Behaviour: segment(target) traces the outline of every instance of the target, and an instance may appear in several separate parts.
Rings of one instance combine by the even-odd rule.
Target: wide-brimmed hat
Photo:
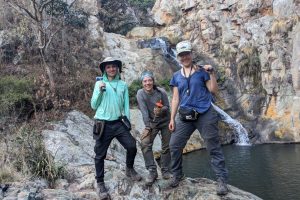
[[[180,53],[185,52],[190,52],[192,51],[192,47],[190,42],[188,41],[181,41],[183,42],[179,42],[176,46],[176,55],[178,56]]]
[[[105,66],[108,64],[116,64],[118,66],[120,74],[122,71],[122,62],[120,60],[110,57],[106,57],[99,65],[99,67],[102,73],[104,73],[105,70]]]

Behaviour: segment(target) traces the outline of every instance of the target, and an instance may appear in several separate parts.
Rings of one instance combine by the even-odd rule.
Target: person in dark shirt
[[[225,161],[221,146],[219,139],[217,122],[218,124],[219,116],[211,104],[213,100],[213,95],[217,92],[218,88],[214,68],[210,65],[205,65],[200,67],[193,64],[192,59],[192,49],[190,41],[182,41],[176,45],[177,56],[183,68],[174,73],[170,83],[173,88],[173,96],[171,104],[171,117],[169,125],[169,128],[172,132],[170,141],[171,165],[173,177],[168,186],[171,187],[177,187],[184,176],[182,170],[182,151],[191,135],[197,128],[206,143],[206,146],[211,158],[211,166],[216,175],[218,184],[217,189],[217,195],[224,195],[228,193],[228,188],[226,183],[228,179],[228,173],[225,167]],[[178,110],[179,114],[175,121],[177,111]]]
[[[141,146],[147,170],[149,170],[149,174],[146,180],[146,185],[151,186],[158,177],[157,168],[154,159],[152,148],[154,140],[158,133],[160,132],[161,137],[162,141],[161,162],[161,170],[163,179],[168,179],[171,177],[170,170],[170,156],[169,143],[171,134],[168,128],[168,126],[170,119],[169,103],[166,91],[162,88],[156,87],[154,84],[154,80],[153,73],[149,71],[146,71],[141,74],[141,79],[143,87],[142,89],[138,90],[137,95],[138,106],[142,114],[143,120],[145,125],[145,129],[141,135]]]

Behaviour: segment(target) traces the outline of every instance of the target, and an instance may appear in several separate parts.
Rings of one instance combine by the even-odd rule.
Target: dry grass
[[[274,34],[283,34],[287,32],[288,31],[287,22],[286,20],[281,19],[279,20],[275,20],[272,25],[271,29],[271,33]]]
[[[0,157],[4,158],[4,163],[1,163],[0,178],[1,182],[6,183],[15,181],[19,180],[19,176],[36,177],[40,177],[46,179],[48,182],[50,187],[54,187],[55,181],[60,178],[63,178],[66,174],[64,167],[58,165],[54,162],[54,158],[46,151],[41,134],[37,131],[35,129],[29,128],[29,125],[24,125],[18,128],[15,128],[14,134],[10,135],[6,135],[7,139],[1,143],[5,143],[6,148],[2,152]]]
[[[230,61],[234,59],[235,59],[235,58],[237,54],[236,50],[233,48],[229,46],[223,46],[223,49],[222,47],[220,57],[224,59],[226,61]]]
[[[19,181],[23,178],[21,174],[18,172],[17,172],[15,168],[9,164],[7,164],[5,165],[0,167],[0,184],[5,184],[13,182]]]
[[[252,80],[254,85],[258,85],[261,81],[260,75],[261,67],[260,61],[257,48],[251,45],[250,45],[241,49],[241,52],[243,55],[242,59],[239,62],[237,66],[237,72],[239,76],[239,77],[242,81],[245,77],[251,77]]]

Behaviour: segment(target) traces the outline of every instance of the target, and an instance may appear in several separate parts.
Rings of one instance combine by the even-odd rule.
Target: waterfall
[[[251,145],[250,140],[249,142],[248,134],[247,130],[243,127],[241,123],[236,120],[232,118],[225,112],[220,108],[212,103],[212,104],[215,109],[221,116],[223,121],[229,125],[229,126],[235,130],[237,138],[237,145],[243,146],[247,146]]]
[[[176,51],[170,47],[170,45],[166,40],[168,39],[162,38],[150,38],[152,39],[145,40],[141,40],[137,41],[137,44],[139,48],[150,48],[156,50],[161,50],[164,57],[164,58],[170,62],[175,64],[177,68],[174,70],[178,70],[182,67],[181,66],[176,57]]]

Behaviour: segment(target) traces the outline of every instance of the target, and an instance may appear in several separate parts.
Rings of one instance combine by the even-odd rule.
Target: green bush
[[[60,178],[64,178],[66,174],[66,170],[63,166],[59,166],[55,164],[53,156],[46,151],[44,144],[42,135],[37,132],[33,129],[29,129],[29,128],[25,126],[20,128],[17,134],[15,141],[15,150],[16,148],[14,165],[16,169],[23,172],[23,173],[27,173],[35,177],[39,177],[44,178],[49,182],[50,187],[53,187],[56,180]]]
[[[129,3],[132,5],[137,7],[141,9],[145,9],[146,10],[148,8],[152,8],[154,6],[155,0],[129,0]]]
[[[139,79],[135,79],[137,80],[134,80],[131,84],[128,89],[129,89],[129,97],[130,105],[133,106],[137,106],[137,101],[136,96],[137,92],[141,87],[142,89],[142,85],[140,80]]]
[[[170,84],[170,79],[162,79],[157,81],[156,82],[157,86],[164,88],[167,92],[170,92],[171,90],[171,88],[169,84]]]
[[[30,102],[32,101],[33,89],[33,83],[30,79],[24,78],[18,78],[14,76],[6,76],[0,78],[0,111],[1,117],[3,117],[10,114],[10,112],[14,109],[17,104],[21,104],[25,102]]]
[[[88,14],[86,13],[82,10],[76,10],[72,8],[70,8],[68,4],[65,2],[61,0],[55,0],[48,4],[45,9],[47,14],[48,15],[65,21],[65,25],[67,25],[71,26],[75,28],[86,28],[88,21]]]

